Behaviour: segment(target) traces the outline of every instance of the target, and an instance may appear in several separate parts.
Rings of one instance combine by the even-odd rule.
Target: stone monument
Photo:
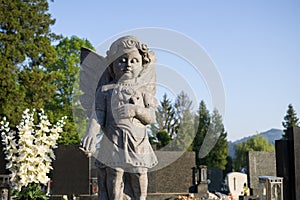
[[[226,175],[226,180],[228,187],[228,188],[234,199],[239,199],[240,194],[241,195],[244,195],[244,189],[243,191],[244,185],[244,184],[248,185],[247,182],[248,184],[247,178],[247,174],[242,173],[238,172],[231,172]]]
[[[155,65],[156,58],[153,52],[148,50],[148,46],[133,36],[124,36],[113,42],[109,49],[105,58],[88,49],[82,49],[81,58],[80,88],[84,93],[80,99],[89,119],[89,123],[86,134],[81,141],[81,149],[89,155],[94,154],[97,161],[98,173],[99,200],[119,200],[126,199],[145,200],[147,195],[147,186],[148,182],[147,173],[148,169],[154,167],[157,163],[157,159],[149,142],[147,132],[146,126],[155,121],[155,110],[157,106],[157,100],[155,99],[156,87]],[[100,146],[96,151],[97,134],[102,133]]]
[[[287,140],[275,140],[276,154],[276,162],[277,176],[283,177],[283,191],[284,199],[289,200],[296,200],[300,199],[300,158],[300,127],[289,127],[286,131],[287,136]]]

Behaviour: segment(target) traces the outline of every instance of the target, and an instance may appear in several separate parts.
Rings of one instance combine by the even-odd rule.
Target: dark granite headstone
[[[223,173],[222,169],[218,168],[208,168],[207,173],[207,178],[209,179],[208,186],[208,190],[211,192],[220,192],[221,190],[223,179]]]
[[[91,179],[90,160],[79,148],[79,145],[61,145],[55,151],[56,160],[53,163],[53,186],[52,190],[54,195],[90,194],[91,190],[90,183]]]
[[[277,176],[283,177],[284,189],[283,187],[284,193],[284,200],[296,200],[300,199],[300,127],[288,127],[287,132],[288,140],[277,140],[275,144],[276,144],[277,172]]]
[[[292,143],[292,151],[294,170],[294,182],[295,200],[299,200],[300,198],[300,127],[293,127],[288,129],[288,139],[289,137]]]
[[[290,145],[291,141],[285,140],[277,140],[275,141],[276,153],[276,166],[277,176],[279,177],[283,177],[283,184],[284,186],[283,191],[284,199],[289,200],[293,199],[292,198],[291,196],[290,187],[291,189],[293,184],[292,179],[293,174],[292,165],[289,163],[293,163],[292,160],[292,156],[291,149],[288,147],[292,146]]]

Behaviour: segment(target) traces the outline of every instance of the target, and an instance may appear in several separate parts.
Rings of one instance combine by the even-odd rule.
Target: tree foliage
[[[202,163],[210,167],[216,167],[225,170],[225,169],[227,162],[227,157],[229,154],[228,149],[227,134],[225,131],[224,126],[222,122],[222,118],[218,111],[214,109],[211,115],[211,121],[209,125],[208,131],[205,137],[209,137],[213,139],[211,141],[215,144],[204,159],[206,163]]]
[[[10,1],[5,0],[0,2],[0,63],[0,116],[6,116],[14,127],[19,121],[25,108],[43,108],[49,117],[50,121],[56,121],[63,116],[67,116],[68,118],[62,137],[59,142],[67,144],[80,142],[77,132],[72,111],[72,105],[74,93],[74,87],[78,87],[75,82],[78,78],[80,59],[80,48],[83,46],[94,49],[90,42],[76,37],[61,39],[55,47],[50,43],[56,41],[62,37],[52,33],[50,27],[56,22],[48,12],[48,0]],[[86,127],[84,125],[78,127]]]
[[[172,144],[172,150],[183,151],[192,151],[192,144],[195,134],[194,118],[194,114],[192,112],[192,102],[189,98],[187,94],[182,91],[177,97],[174,105],[178,122],[178,126],[176,136],[173,141]]]
[[[240,170],[243,167],[247,165],[247,152],[254,151],[274,152],[275,150],[274,145],[268,142],[268,140],[264,137],[260,135],[256,135],[258,136],[253,137],[246,141],[241,143],[236,144],[236,146],[235,153],[236,157],[234,161],[236,170]]]
[[[223,170],[223,173],[224,177],[229,173],[230,173],[234,171],[234,164],[233,160],[231,156],[227,156],[226,160],[227,162],[227,164],[225,166],[225,170]]]
[[[288,139],[287,136],[286,131],[288,127],[299,126],[299,118],[297,116],[296,112],[293,107],[292,104],[289,104],[288,107],[288,109],[284,118],[284,121],[282,123],[283,127],[285,128],[283,136],[284,139]]]
[[[206,165],[209,167],[218,167],[224,171],[227,163],[228,149],[227,134],[225,131],[221,116],[217,110],[213,110],[211,115],[208,110],[204,101],[201,101],[199,107],[198,114],[196,118],[198,122],[198,126],[196,134],[194,140],[193,145],[193,149],[196,153],[196,165]]]
[[[193,137],[195,133],[194,124],[194,115],[191,110],[192,110],[192,102],[187,95],[187,94],[182,91],[182,92],[178,94],[173,104],[165,93],[162,100],[161,100],[156,112],[157,121],[156,125],[152,128],[152,132],[156,133],[156,137],[158,141],[158,148],[165,146],[170,143],[169,147],[165,147],[165,149],[178,151],[191,150],[190,146],[193,140]],[[168,133],[168,137],[164,135]]]
[[[176,111],[172,102],[167,96],[166,92],[163,96],[163,98],[158,106],[156,113],[157,125],[156,129],[159,131],[164,130],[169,134],[172,139],[174,135],[175,137],[178,127],[178,122],[179,124],[178,118],[176,114]]]
[[[157,146],[158,149],[160,149],[164,147],[169,144],[170,140],[171,142],[171,138],[170,135],[164,130],[160,130],[162,131],[159,131],[156,135],[158,141]]]
[[[48,4],[47,0],[11,1],[4,0],[0,2],[0,13],[1,17],[0,24],[0,71],[1,75],[0,82],[0,116],[6,116],[14,127],[21,118],[22,112],[25,108],[42,108],[52,97],[55,93],[55,88],[52,84],[54,77],[54,73],[46,73],[46,68],[55,60],[56,54],[54,47],[50,43],[60,37],[50,31],[50,27],[55,21],[48,12]]]
[[[56,73],[56,77],[54,80],[54,84],[57,89],[54,97],[51,103],[47,104],[48,110],[53,110],[52,117],[54,119],[60,118],[62,116],[68,116],[64,130],[61,137],[58,142],[64,144],[74,144],[79,143],[79,134],[85,130],[86,124],[84,112],[80,113],[78,106],[73,102],[77,100],[75,99],[76,92],[79,88],[78,82],[79,78],[80,64],[80,50],[82,46],[87,48],[94,49],[91,43],[86,39],[81,39],[73,35],[71,38],[66,37],[61,39],[55,47],[57,54],[57,58],[53,64],[46,69],[51,73]],[[73,111],[77,113],[73,116]],[[77,123],[81,124],[76,126],[76,122]],[[76,119],[77,116],[80,119]]]
[[[205,159],[206,158],[199,158],[198,153],[199,155],[200,150],[209,127],[210,123],[210,115],[209,111],[206,106],[205,102],[202,100],[199,105],[198,114],[196,117],[196,120],[195,120],[198,125],[197,130],[193,143],[193,151],[195,151],[196,155],[196,165],[198,166],[202,164],[206,164]]]

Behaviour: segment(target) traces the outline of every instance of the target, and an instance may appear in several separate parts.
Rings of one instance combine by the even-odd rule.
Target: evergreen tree
[[[13,127],[19,122],[22,112],[25,108],[43,108],[46,103],[50,101],[55,92],[55,87],[51,84],[54,77],[54,73],[46,73],[46,68],[54,61],[56,54],[54,47],[51,45],[51,41],[58,39],[58,36],[51,32],[50,28],[55,22],[48,12],[48,2],[45,0],[34,0],[24,1],[18,0],[12,1],[4,0],[0,2],[0,14],[1,18],[0,23],[0,71],[1,75],[0,82],[0,116],[6,116]]]
[[[176,115],[179,121],[178,123],[180,123],[180,119],[181,120],[184,118],[184,114],[186,114],[186,112],[190,112],[191,113],[192,108],[192,104],[193,104],[191,100],[190,100],[188,96],[185,92],[182,91],[177,95],[176,100],[174,105],[175,109]]]
[[[156,135],[158,141],[157,148],[160,149],[164,147],[170,143],[171,139],[170,135],[164,130],[160,130],[162,131],[159,131]],[[168,149],[170,148],[165,148]]]
[[[177,96],[174,107],[176,107],[175,108],[178,121],[178,127],[176,135],[172,143],[172,148],[173,150],[182,151],[187,151],[185,150],[191,151],[192,149],[192,143],[195,135],[194,116],[191,110],[192,108],[192,102],[189,98],[186,93],[182,92]]]
[[[200,150],[209,127],[210,121],[210,115],[208,110],[204,101],[202,100],[200,103],[198,111],[198,115],[196,117],[196,121],[198,125],[197,130],[192,146],[193,151],[195,151],[196,155],[196,165],[198,166],[202,164],[206,164],[205,162],[205,158],[200,158],[199,155]]]
[[[237,170],[241,170],[241,168],[246,166],[247,164],[247,152],[251,151],[255,151],[274,152],[275,150],[274,146],[273,144],[268,142],[268,140],[264,137],[260,135],[256,135],[258,136],[253,137],[246,141],[241,143],[236,144],[235,153],[236,157],[234,161],[236,171]]]
[[[157,109],[156,114],[157,127],[156,127],[158,131],[164,130],[167,131],[171,138],[172,138],[175,136],[178,129],[178,123],[179,123],[176,111],[171,101],[167,96],[167,94],[165,94],[164,93],[163,98],[160,102],[160,104]]]
[[[296,112],[293,107],[291,103],[290,105],[289,103],[287,112],[284,118],[284,121],[282,123],[283,127],[285,128],[283,136],[284,139],[288,139],[286,132],[288,127],[299,126],[299,118],[297,116]]]
[[[227,162],[227,158],[229,154],[228,149],[227,134],[225,131],[224,126],[222,122],[222,118],[221,116],[215,108],[211,116],[211,122],[209,127],[210,131],[208,132],[215,142],[216,140],[215,144],[208,154],[205,158],[206,163],[205,164],[209,167],[216,167],[225,170],[225,169]],[[208,135],[205,136],[208,137]]]
[[[223,170],[223,173],[225,179],[225,176],[229,173],[230,173],[234,171],[234,164],[233,160],[231,156],[227,156],[226,160],[227,162],[227,164],[225,166],[225,170]]]
[[[206,165],[209,167],[217,167],[225,170],[227,162],[227,158],[229,153],[228,150],[227,134],[225,131],[221,116],[216,109],[210,114],[203,100],[200,103],[198,114],[196,118],[198,121],[198,126],[197,130],[196,135],[193,142],[193,149],[196,153],[196,166],[202,165]]]

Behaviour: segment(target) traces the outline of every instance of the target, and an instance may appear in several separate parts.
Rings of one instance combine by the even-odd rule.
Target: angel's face
[[[113,70],[115,77],[115,79],[120,81],[125,80],[129,80],[138,77],[143,68],[142,63],[142,57],[139,52],[138,50],[134,50],[129,53],[126,53],[121,56],[114,61],[113,64]]]

